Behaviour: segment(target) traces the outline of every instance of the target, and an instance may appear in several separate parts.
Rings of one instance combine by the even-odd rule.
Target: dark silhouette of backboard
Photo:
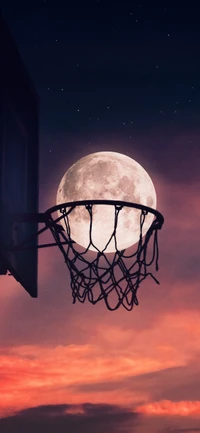
[[[32,297],[37,297],[37,239],[32,241],[32,246],[36,248],[20,251],[9,251],[10,247],[22,242],[36,232],[38,228],[36,222],[28,223],[13,222],[12,218],[12,214],[19,213],[38,213],[38,199],[39,131],[38,126],[39,100],[16,46],[3,18],[0,12],[0,46],[1,68],[0,101],[0,219],[0,274],[5,274],[9,271],[22,285]]]

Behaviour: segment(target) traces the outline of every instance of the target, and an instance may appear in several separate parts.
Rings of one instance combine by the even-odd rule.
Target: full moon
[[[85,200],[111,200],[124,201],[141,204],[156,209],[156,192],[151,178],[142,166],[130,157],[116,152],[103,151],[87,155],[76,162],[68,169],[61,180],[58,188],[56,200],[57,204]],[[138,242],[140,234],[140,219],[141,211],[133,208],[124,207],[119,213],[118,224],[116,234],[118,250],[122,250],[127,248]],[[114,206],[108,205],[93,205],[92,239],[95,246],[100,250],[104,249],[114,229],[114,214],[115,210]],[[71,231],[71,238],[78,244],[85,248],[89,246],[89,232],[90,220],[88,210],[83,206],[77,206],[69,215],[69,219]],[[143,229],[143,235],[146,233],[154,218],[153,214],[148,213],[145,218]],[[115,252],[115,244],[113,238],[104,252]],[[91,245],[89,249],[94,251],[95,250]]]

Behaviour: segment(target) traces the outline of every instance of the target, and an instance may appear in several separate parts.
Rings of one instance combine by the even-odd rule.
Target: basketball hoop
[[[137,292],[141,282],[149,276],[159,285],[159,282],[150,270],[150,266],[154,264],[157,272],[159,255],[158,244],[158,232],[162,227],[164,220],[163,215],[156,210],[140,204],[121,201],[105,200],[86,200],[74,202],[60,204],[51,208],[44,213],[36,214],[17,214],[13,215],[13,221],[24,222],[31,222],[36,221],[44,224],[44,227],[32,236],[21,243],[13,247],[6,247],[10,251],[21,251],[35,248],[31,244],[35,238],[49,229],[54,237],[55,242],[46,244],[37,244],[36,248],[42,248],[58,246],[63,255],[66,264],[70,273],[70,283],[72,292],[73,302],[79,301],[83,303],[87,300],[94,305],[103,299],[109,311],[116,310],[122,305],[126,310],[131,311],[134,305],[138,305]],[[136,209],[140,211],[139,224],[139,239],[137,243],[130,248],[119,250],[117,240],[117,229],[120,212],[125,207]],[[96,206],[109,205],[114,207],[113,230],[103,249],[99,249],[95,244],[92,231],[93,223],[93,211]],[[71,233],[70,220],[69,215],[79,206],[83,207],[87,210],[89,217],[89,241],[86,248],[81,247],[72,238]],[[144,225],[145,219],[149,212],[153,215],[154,219],[147,231],[144,234]],[[115,252],[106,252],[106,249],[114,239]]]
[[[126,309],[130,311],[134,305],[138,305],[137,293],[140,283],[149,276],[159,285],[159,282],[148,268],[154,263],[156,271],[158,270],[158,260],[159,256],[158,245],[158,231],[162,227],[164,220],[163,216],[157,211],[148,207],[138,204],[120,201],[104,200],[86,200],[84,201],[74,202],[57,205],[45,212],[44,217],[46,224],[51,231],[57,245],[62,253],[70,274],[73,303],[77,301],[84,303],[86,299],[94,305],[102,299],[109,310],[117,310],[121,304]],[[133,247],[119,251],[117,245],[117,227],[119,215],[123,207],[135,208],[140,210],[140,231],[139,240],[134,250]],[[93,240],[92,234],[93,214],[93,209],[94,205],[112,205],[114,208],[114,213],[113,230],[103,250],[98,249]],[[89,243],[87,248],[81,249],[79,247],[71,237],[71,231],[69,217],[70,213],[78,206],[85,206],[89,216]],[[155,218],[144,237],[143,228],[145,218],[148,213],[154,214]],[[115,248],[115,253],[106,253],[106,249],[112,240],[114,240]],[[151,254],[149,259],[146,257],[148,252],[151,244]],[[91,246],[93,251],[89,251]]]

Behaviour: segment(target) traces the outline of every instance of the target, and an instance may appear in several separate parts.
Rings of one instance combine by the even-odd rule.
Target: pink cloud
[[[48,404],[60,404],[64,402],[76,403],[76,404],[89,401],[106,403],[115,402],[115,404],[138,401],[138,399],[144,398],[145,394],[138,391],[136,395],[127,389],[119,396],[117,388],[103,393],[99,390],[73,392],[76,387],[104,382],[110,383],[124,380],[128,377],[144,373],[150,371],[156,371],[165,367],[161,361],[146,357],[134,359],[131,355],[121,354],[114,359],[111,355],[104,354],[100,347],[93,345],[77,346],[73,345],[66,347],[62,346],[53,348],[29,347],[19,347],[6,350],[1,355],[0,359],[2,376],[0,406],[2,411],[13,410],[13,406],[17,410],[35,405]],[[166,361],[165,366],[173,365],[171,361]]]
[[[137,412],[140,413],[152,415],[158,415],[183,416],[187,416],[196,415],[200,418],[200,401],[182,401],[176,402],[165,400],[163,401],[155,402],[145,405],[137,407]]]
[[[197,355],[197,350],[200,334],[200,316],[186,311],[178,314],[166,314],[160,322],[153,327],[136,333],[134,329],[127,331],[120,326],[111,326],[107,329],[104,325],[98,326],[91,337],[89,344],[51,347],[31,346],[24,346],[2,350],[0,356],[2,380],[0,406],[2,411],[11,411],[43,404],[61,404],[67,402],[78,404],[89,401],[100,403],[130,404],[134,405],[139,401],[143,401],[150,405],[152,389],[139,383],[135,389],[132,385],[133,379],[151,373],[157,374],[161,371],[165,378],[165,371],[171,368],[187,366]],[[107,384],[107,389],[101,388],[100,384]]]

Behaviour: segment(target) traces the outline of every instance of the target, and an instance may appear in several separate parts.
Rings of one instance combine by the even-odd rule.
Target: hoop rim
[[[144,211],[148,213],[152,213],[156,217],[158,222],[160,223],[161,228],[164,222],[164,218],[162,214],[160,212],[153,208],[146,206],[142,204],[116,200],[94,199],[92,200],[84,200],[69,202],[65,202],[54,206],[50,208],[44,212],[44,215],[48,217],[49,216],[53,213],[62,209],[66,207],[67,208],[69,207],[74,208],[78,206],[97,205],[109,205],[126,207],[139,209]]]

